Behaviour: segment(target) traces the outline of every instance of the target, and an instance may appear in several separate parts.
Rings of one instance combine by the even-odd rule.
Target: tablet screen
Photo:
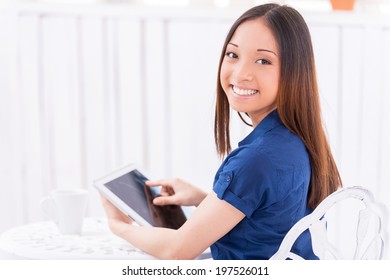
[[[145,183],[148,179],[140,172],[136,169],[131,171],[111,181],[104,184],[106,187],[132,209],[140,215],[144,219],[153,226],[177,229],[187,220],[180,206],[173,205],[163,206],[155,206],[152,202],[155,197],[159,195],[159,188],[145,186]]]

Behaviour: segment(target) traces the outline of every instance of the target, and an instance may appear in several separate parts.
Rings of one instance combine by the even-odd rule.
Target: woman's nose
[[[235,78],[238,81],[236,82],[247,81],[252,81],[253,79],[253,69],[251,69],[251,67],[244,63],[238,63],[240,64],[236,64],[236,68],[234,72]]]

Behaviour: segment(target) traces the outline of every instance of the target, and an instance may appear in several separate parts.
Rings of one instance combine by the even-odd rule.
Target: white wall
[[[43,219],[39,206],[40,199],[52,189],[78,187],[88,189],[91,195],[88,216],[103,215],[97,193],[92,186],[93,180],[119,166],[135,161],[156,178],[175,176],[183,177],[207,189],[211,188],[213,177],[219,163],[214,147],[213,132],[214,97],[217,65],[224,38],[231,23],[242,11],[205,11],[142,9],[129,6],[101,6],[79,9],[44,6],[19,8],[0,13],[0,232],[10,227]],[[384,203],[390,206],[390,191],[386,183],[390,181],[390,126],[386,123],[390,118],[390,53],[390,20],[377,16],[336,13],[305,14],[313,37],[324,116],[331,144],[346,186],[359,185],[369,188]],[[237,141],[249,131],[234,117],[233,122],[233,140]]]

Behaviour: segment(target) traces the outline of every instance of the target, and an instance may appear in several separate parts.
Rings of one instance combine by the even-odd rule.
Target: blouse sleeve
[[[272,187],[275,183],[276,172],[273,168],[272,163],[265,154],[248,148],[246,149],[241,149],[236,153],[227,159],[217,175],[216,176],[213,189],[219,199],[226,201],[250,218],[255,210],[264,205],[270,195],[270,192],[275,191],[276,186]]]

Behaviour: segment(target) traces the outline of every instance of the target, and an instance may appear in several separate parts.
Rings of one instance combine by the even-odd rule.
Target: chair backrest
[[[347,259],[382,259],[387,245],[387,210],[385,206],[377,202],[370,191],[361,187],[349,187],[343,188],[331,194],[316,207],[313,212],[300,220],[292,227],[284,238],[277,252],[270,258],[274,260],[281,259],[303,259],[302,257],[292,252],[291,249],[297,239],[304,231],[308,229],[311,235],[313,251],[316,256],[320,259],[346,259],[346,258],[339,248],[332,242],[328,239],[328,227],[331,221],[327,219],[327,214],[331,208],[343,201],[351,199],[360,201],[364,208],[355,208],[358,212],[357,217],[355,236],[351,236],[350,240],[355,240],[353,257],[348,257]]]

